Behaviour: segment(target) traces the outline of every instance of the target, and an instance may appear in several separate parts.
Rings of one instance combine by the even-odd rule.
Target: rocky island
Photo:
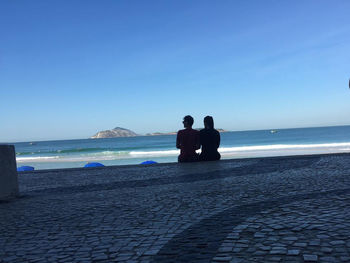
[[[109,130],[101,131],[95,134],[94,136],[90,137],[91,139],[104,138],[111,138],[122,137],[126,137],[143,136],[138,134],[128,129],[119,127],[113,128],[115,129]],[[171,135],[175,135],[178,133],[176,132],[170,132],[166,133],[156,132],[154,133],[148,133],[144,135],[147,136],[152,136]],[[224,132],[228,132],[226,130],[222,129],[217,129],[220,133]],[[196,128],[197,130],[201,130],[203,128]]]
[[[139,136],[136,133],[128,129],[123,128],[119,127],[117,127],[111,130],[109,130],[101,131],[95,134],[94,136],[90,137],[92,139],[103,138],[107,138],[124,137],[130,137]]]

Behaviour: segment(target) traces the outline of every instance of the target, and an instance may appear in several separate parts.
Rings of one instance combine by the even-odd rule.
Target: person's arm
[[[217,132],[217,146],[216,144],[217,147],[215,148],[219,148],[220,144],[220,134],[221,133]]]
[[[203,145],[202,144],[203,140],[202,135],[203,137],[201,130],[199,133],[199,148],[197,149],[200,149]]]
[[[195,148],[196,150],[200,149],[201,145],[200,138],[200,132],[198,132],[196,138],[196,143],[195,147],[197,148]]]
[[[181,141],[180,136],[181,138],[180,131],[178,131],[176,141],[176,148],[180,149],[181,147]]]

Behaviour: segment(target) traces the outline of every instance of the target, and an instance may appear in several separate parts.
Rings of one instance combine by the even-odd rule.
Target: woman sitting
[[[219,160],[221,157],[220,152],[219,154],[218,149],[220,145],[220,135],[218,131],[214,129],[214,122],[212,117],[207,115],[204,119],[204,126],[205,128],[200,131],[200,139],[202,150],[199,158],[200,158],[201,161],[210,161]]]

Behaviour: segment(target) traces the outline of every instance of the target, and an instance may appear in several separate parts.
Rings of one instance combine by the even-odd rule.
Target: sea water
[[[120,138],[92,139],[45,141],[14,143],[16,151],[17,166],[27,165],[34,166],[36,170],[43,169],[82,167],[89,162],[99,162],[107,166],[112,165],[139,164],[144,161],[151,160],[161,163],[168,162],[176,162],[179,151],[175,148],[176,135],[163,135],[159,136],[144,136]],[[331,153],[350,152],[350,126],[335,126],[333,127],[306,128],[228,132],[221,133],[221,144],[219,150],[223,159],[275,156],[300,155],[310,154]]]

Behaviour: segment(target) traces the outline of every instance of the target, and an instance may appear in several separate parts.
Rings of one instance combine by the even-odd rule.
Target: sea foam
[[[49,160],[54,161],[52,160],[58,159],[61,157],[59,156],[36,156],[34,157],[16,157],[16,161],[19,162],[26,162],[41,161],[45,161]]]
[[[300,149],[318,149],[322,148],[326,149],[329,148],[350,147],[350,142],[345,142],[347,143],[336,143],[314,144],[301,144],[291,145],[287,144],[265,145],[244,146],[230,147],[224,147],[219,149],[219,151],[223,153],[226,152],[250,151],[264,151],[269,150]]]

